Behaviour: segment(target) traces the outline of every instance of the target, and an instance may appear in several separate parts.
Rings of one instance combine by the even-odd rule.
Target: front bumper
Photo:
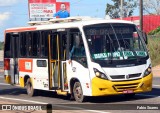
[[[124,94],[124,91],[129,90],[133,91],[133,93],[147,92],[152,90],[152,80],[153,76],[152,73],[147,76],[143,78],[137,80],[123,81],[114,82],[107,80],[101,79],[97,77],[94,77],[92,80],[92,96],[98,96],[113,95]]]

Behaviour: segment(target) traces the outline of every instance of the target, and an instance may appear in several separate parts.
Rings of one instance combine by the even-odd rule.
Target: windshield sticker
[[[132,51],[131,51],[123,51],[124,56],[129,57],[135,56],[134,55]]]
[[[103,59],[111,57],[116,58],[120,58],[121,60],[124,56],[124,59],[128,59],[128,57],[132,57],[135,56],[133,52],[131,51],[124,51],[120,52],[116,51],[118,52],[112,52],[114,53],[109,52],[107,53],[103,53],[93,54],[93,58],[96,59]],[[136,51],[137,56],[147,56],[147,53],[143,51]]]
[[[93,57],[95,59],[99,59],[108,58],[107,53],[97,53],[99,54],[94,54]]]
[[[147,53],[143,51],[136,51],[137,56],[147,56]]]
[[[123,55],[121,54],[121,52],[114,52],[114,53],[108,52],[108,53],[98,53],[98,54],[93,54],[93,57],[94,59],[104,59],[104,58],[108,58],[111,57],[111,56],[115,58],[122,57]],[[113,56],[112,56],[113,55]]]
[[[107,53],[103,53],[93,54],[93,58],[96,59],[101,59],[108,58],[112,56],[114,58],[118,58],[122,59],[124,55],[125,59],[129,57],[134,56],[133,52],[131,51],[126,51],[120,52],[116,51],[118,52],[112,52],[114,53],[109,52]],[[123,53],[123,54],[122,55],[122,53]]]

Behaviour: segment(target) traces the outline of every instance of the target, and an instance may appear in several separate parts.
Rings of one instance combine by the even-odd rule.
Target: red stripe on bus
[[[7,33],[12,32],[18,32],[27,31],[31,31],[36,30],[36,27],[31,27],[33,28],[24,28],[12,29],[4,31]]]

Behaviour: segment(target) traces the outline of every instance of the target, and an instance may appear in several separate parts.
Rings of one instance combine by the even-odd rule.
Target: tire
[[[125,94],[125,97],[129,99],[134,98],[135,97],[135,93],[131,93],[133,94]]]
[[[32,97],[33,95],[34,97],[35,91],[31,82],[31,80],[32,79],[28,78],[26,84],[26,86],[27,94]]]
[[[85,101],[85,96],[83,94],[82,88],[80,82],[75,82],[73,88],[73,93],[74,97],[77,102],[81,102],[80,103]]]

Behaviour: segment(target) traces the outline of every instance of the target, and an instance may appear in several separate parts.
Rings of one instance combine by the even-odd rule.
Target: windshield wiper
[[[111,57],[109,59],[109,63],[112,63],[113,55],[112,49],[113,45],[113,41],[110,36],[109,34],[106,35],[109,37],[111,44],[110,46],[111,50]]]
[[[122,52],[122,48],[120,47],[120,43],[119,43],[117,35],[111,23],[110,25],[114,33],[116,39],[121,52]],[[123,58],[124,60],[124,56],[123,54]]]

